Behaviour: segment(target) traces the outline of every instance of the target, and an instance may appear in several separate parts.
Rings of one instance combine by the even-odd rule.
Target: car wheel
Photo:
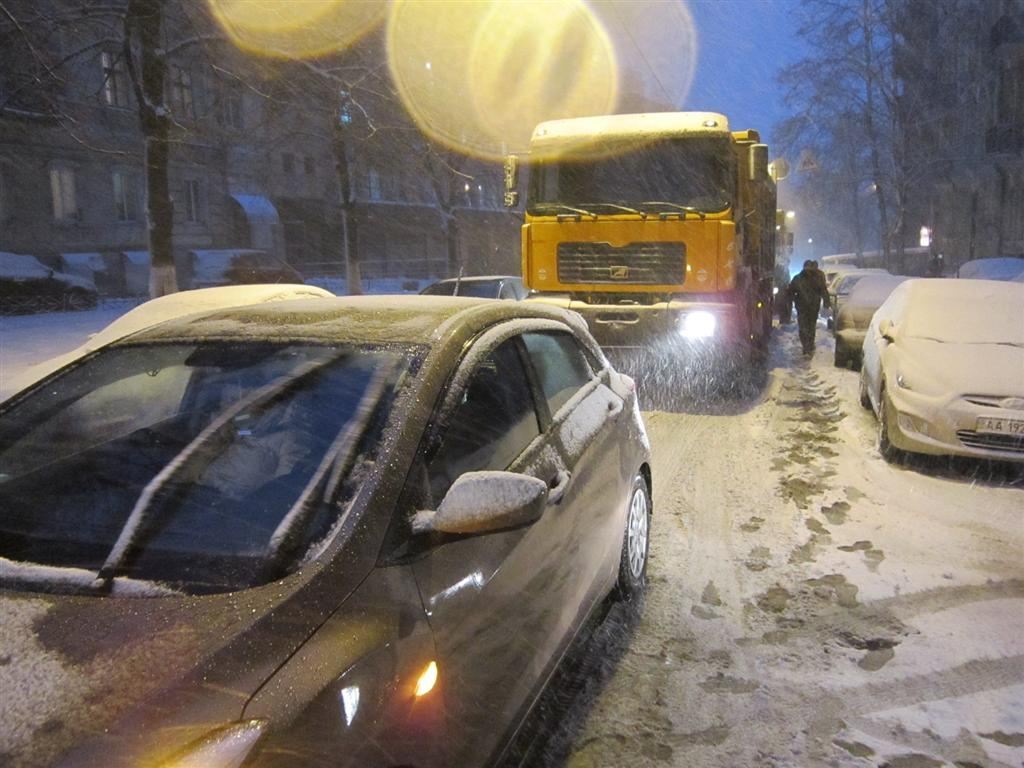
[[[884,386],[883,384],[879,394],[878,437],[878,450],[883,459],[890,462],[895,461],[898,457],[900,452],[892,444],[889,437],[890,407]]]
[[[644,592],[649,549],[649,536],[652,511],[651,501],[646,482],[641,475],[637,475],[634,480],[628,504],[626,524],[623,539],[616,590],[617,599],[629,602],[637,600]]]
[[[64,304],[67,309],[73,311],[79,311],[94,308],[96,304],[96,298],[84,290],[70,290],[65,296]]]
[[[861,406],[867,410],[871,410],[872,407],[866,381],[862,375],[859,379],[859,401]]]

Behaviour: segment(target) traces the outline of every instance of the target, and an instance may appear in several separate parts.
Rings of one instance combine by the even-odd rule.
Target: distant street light
[[[809,244],[813,244],[813,238],[808,238],[807,243]]]
[[[786,212],[785,217],[787,220],[791,220],[795,218],[795,211],[790,210]]]

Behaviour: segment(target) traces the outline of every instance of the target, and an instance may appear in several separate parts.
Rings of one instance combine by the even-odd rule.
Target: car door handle
[[[560,503],[563,498],[571,477],[571,473],[565,470],[559,470],[549,483],[549,489],[547,501],[548,505],[556,505]]]

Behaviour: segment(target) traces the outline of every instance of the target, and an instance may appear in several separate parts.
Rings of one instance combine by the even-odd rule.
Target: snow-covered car
[[[829,302],[829,326],[834,330],[834,322],[838,315],[839,310],[848,297],[851,290],[863,277],[874,274],[889,274],[887,270],[875,268],[866,268],[841,272],[836,274],[828,284]]]
[[[64,310],[83,310],[95,307],[98,300],[98,293],[94,283],[85,277],[49,268],[34,256],[4,252],[0,252],[0,313],[13,313]]]
[[[307,298],[333,298],[334,294],[315,286],[282,284],[268,285],[227,286],[178,292],[148,301],[130,310],[90,337],[85,343],[70,351],[32,367],[14,379],[12,391],[20,390],[54,372],[77,359],[105,345],[163,321],[217,309],[287,300]]]
[[[528,290],[524,286],[522,278],[518,276],[499,275],[497,276],[478,276],[444,279],[427,286],[419,293],[423,295],[452,296],[461,296],[481,298],[523,300],[528,294]]]
[[[964,262],[957,271],[958,278],[975,279],[1004,280],[1006,281],[1024,280],[1024,257],[990,257]]]
[[[644,589],[652,506],[649,446],[632,381],[611,368],[579,317],[543,304],[390,295],[276,302],[172,319],[107,345],[0,406],[0,625],[6,679],[20,681],[0,726],[6,758],[19,765],[114,766],[152,765],[430,767],[490,765],[500,756],[573,637],[609,595],[632,600]]]
[[[191,288],[206,288],[219,286],[270,283],[300,284],[304,282],[302,276],[295,268],[264,251],[248,249],[229,249],[225,250],[195,250],[190,252]]]
[[[834,365],[838,367],[846,367],[851,363],[856,370],[861,364],[861,351],[873,315],[897,286],[910,278],[885,274],[873,274],[864,277],[853,287],[836,316],[834,332],[835,338]]]
[[[1024,284],[983,280],[914,279],[897,287],[875,314],[864,342],[861,376],[861,403],[876,413],[879,425],[878,450],[888,459],[902,451],[930,454],[971,456],[1010,461],[1024,461]]]

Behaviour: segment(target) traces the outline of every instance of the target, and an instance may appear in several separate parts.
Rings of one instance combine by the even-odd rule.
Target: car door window
[[[428,462],[429,484],[434,503],[439,503],[450,486],[460,475],[472,471],[506,469],[540,433],[536,409],[519,352],[517,339],[509,339],[476,362],[448,419],[438,447]]]
[[[551,414],[556,414],[563,405],[570,400],[575,393],[593,378],[593,371],[574,337],[567,332],[556,332],[528,333],[523,335],[523,340],[537,375],[540,387],[547,401]]]

